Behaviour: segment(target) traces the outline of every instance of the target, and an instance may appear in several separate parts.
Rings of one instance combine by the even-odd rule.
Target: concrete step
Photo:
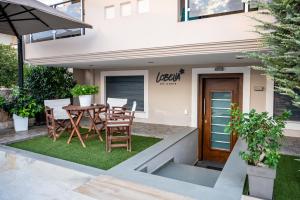
[[[75,191],[93,198],[99,200],[175,200],[173,199],[180,200],[193,200],[190,198],[186,197],[176,194],[164,191],[154,188],[131,182],[108,176],[101,175],[79,187],[75,189]]]
[[[221,171],[194,166],[183,164],[176,163],[172,162],[170,162],[165,165],[154,172],[153,174],[161,176],[178,180],[204,186],[210,187],[214,187],[215,184],[221,172]]]

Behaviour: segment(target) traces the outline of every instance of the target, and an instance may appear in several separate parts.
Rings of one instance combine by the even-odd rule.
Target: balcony
[[[65,30],[60,30],[48,31],[32,34],[26,37],[26,41],[27,43],[31,43],[45,41],[58,39],[63,38],[79,36],[84,35],[85,31],[84,29],[63,29]],[[59,3],[52,5],[48,5],[67,14],[75,18],[83,21],[83,14],[84,16],[83,9],[83,0],[67,0],[69,1],[64,0],[60,0]],[[45,1],[39,0],[43,2]]]

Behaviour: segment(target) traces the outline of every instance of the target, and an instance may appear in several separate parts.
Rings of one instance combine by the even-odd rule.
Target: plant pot
[[[248,177],[249,181],[249,188],[250,196],[271,200],[273,196],[273,192],[274,182],[276,175],[276,170],[271,168],[263,167],[252,166],[248,165],[247,170]]]
[[[16,132],[23,131],[27,131],[28,129],[28,124],[29,122],[28,117],[23,118],[23,117],[18,116],[14,114],[13,116],[14,126]]]
[[[84,107],[89,106],[92,104],[92,95],[83,95],[79,96],[79,98],[80,106]]]

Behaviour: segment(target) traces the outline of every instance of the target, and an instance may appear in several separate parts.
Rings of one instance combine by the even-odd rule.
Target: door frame
[[[224,67],[224,71],[215,71],[215,67],[203,68],[193,68],[192,71],[192,84],[191,115],[191,127],[199,128],[198,127],[198,103],[199,93],[198,95],[199,87],[199,75],[212,74],[227,74],[238,73],[243,74],[243,81],[242,90],[243,94],[242,107],[243,112],[249,112],[250,110],[250,88],[251,70],[251,66],[245,66],[241,67]],[[200,154],[201,155],[199,152],[199,148],[197,148],[198,158]]]
[[[204,91],[205,93],[204,86],[205,88],[204,81],[206,79],[216,79],[220,78],[221,79],[231,78],[235,78],[239,79],[239,89],[238,87],[239,93],[239,107],[242,111],[243,107],[243,74],[239,73],[235,73],[233,74],[229,73],[227,74],[210,74],[198,75],[199,79],[198,84],[199,85],[198,90],[198,160],[203,160],[204,134],[203,119],[204,121],[203,109],[204,103],[203,105]],[[237,142],[232,140],[231,140],[231,142]]]

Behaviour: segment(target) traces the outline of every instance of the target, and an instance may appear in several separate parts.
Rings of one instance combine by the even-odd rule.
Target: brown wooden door
[[[229,156],[229,155],[233,148],[236,141],[236,136],[224,130],[230,121],[230,108],[233,103],[240,104],[240,96],[239,92],[240,84],[240,78],[238,77],[236,78],[207,78],[203,79],[203,98],[202,102],[203,108],[203,130],[203,160],[214,161],[214,162],[225,163]]]

